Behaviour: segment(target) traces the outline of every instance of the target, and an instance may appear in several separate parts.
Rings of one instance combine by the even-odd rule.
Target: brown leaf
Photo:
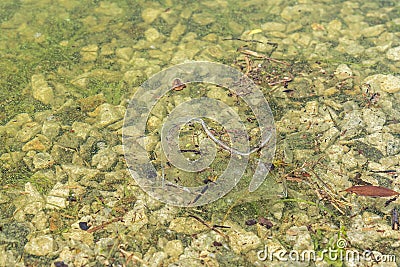
[[[273,223],[268,219],[263,217],[260,217],[258,221],[258,223],[262,226],[267,227],[265,228],[269,229],[273,227]]]
[[[173,80],[172,85],[172,89],[176,91],[179,91],[187,87],[186,86],[183,82],[182,84],[182,81],[179,79],[177,78]]]
[[[368,185],[364,185],[362,186],[353,186],[344,190],[345,191],[350,193],[354,193],[361,196],[380,197],[388,197],[398,195],[400,195],[400,193],[390,189],[384,187]]]

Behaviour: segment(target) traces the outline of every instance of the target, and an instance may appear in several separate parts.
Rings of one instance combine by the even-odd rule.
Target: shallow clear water
[[[136,264],[147,266],[257,266],[287,264],[277,261],[268,263],[257,258],[257,252],[265,246],[299,251],[312,250],[321,256],[324,249],[338,247],[337,239],[345,239],[347,245],[341,250],[374,250],[386,255],[387,266],[397,266],[388,255],[398,256],[400,231],[392,229],[393,211],[399,207],[398,201],[343,193],[350,186],[371,184],[399,191],[398,175],[400,160],[399,92],[400,88],[400,7],[397,1],[258,1],[92,1],[15,1],[3,0],[0,7],[0,266],[20,265],[41,266],[63,262],[69,266],[96,265],[130,266]],[[225,64],[243,72],[257,84],[270,106],[275,121],[276,141],[270,174],[259,190],[249,193],[247,187],[257,166],[258,152],[249,158],[249,165],[238,188],[216,202],[195,208],[169,207],[147,196],[138,186],[127,170],[122,147],[122,127],[124,114],[129,101],[142,83],[160,71],[193,60],[202,60]],[[184,172],[170,165],[161,153],[159,127],[176,105],[194,97],[213,97],[237,109],[249,134],[252,148],[260,142],[259,125],[243,101],[227,89],[202,84],[188,85],[185,89],[172,91],[161,99],[147,125],[149,158],[166,180],[185,186],[202,185],[214,182],[227,166],[228,151],[218,148],[218,156],[211,167],[202,172]],[[191,160],[199,158],[198,144],[209,137],[199,125],[189,125],[181,131],[180,147]],[[351,266],[348,259],[335,260],[325,255],[315,265]],[[228,144],[226,130],[214,121],[206,121],[214,134]],[[358,261],[359,266],[367,265],[368,259]],[[265,220],[271,221],[273,228],[265,227]],[[259,221],[254,225],[247,225],[250,219]],[[89,232],[80,223],[89,223]]]

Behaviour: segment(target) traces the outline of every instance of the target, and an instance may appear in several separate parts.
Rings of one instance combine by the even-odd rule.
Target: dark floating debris
[[[175,78],[172,83],[172,89],[176,91],[180,91],[184,89],[185,87],[186,89],[186,85],[183,83],[182,82],[179,78]]]
[[[287,89],[282,91],[282,92],[287,93],[291,93],[295,91],[292,89]]]
[[[67,267],[69,266],[62,261],[56,261],[55,263],[54,261],[54,266],[57,267]]]
[[[273,223],[268,219],[263,217],[260,217],[258,221],[258,223],[262,226],[267,227],[265,228],[269,229],[273,227]]]
[[[245,221],[245,225],[250,226],[254,225],[258,222],[257,221],[256,219],[250,219]]]
[[[364,185],[362,186],[353,186],[344,190],[345,191],[349,193],[353,193],[357,195],[363,196],[376,197],[385,197],[396,196],[400,195],[400,193],[385,187],[369,185]]]
[[[390,199],[385,202],[385,207],[387,207],[391,202],[392,204],[392,202],[397,200],[398,196],[394,196],[396,197]]]
[[[222,243],[217,241],[214,241],[213,244],[213,246],[219,247],[222,246]]]
[[[82,230],[86,231],[91,227],[89,226],[88,226],[87,222],[79,222],[79,226],[81,230],[82,228]]]

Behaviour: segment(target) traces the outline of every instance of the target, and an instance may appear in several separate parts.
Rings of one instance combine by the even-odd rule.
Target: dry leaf
[[[384,187],[368,185],[365,185],[361,186],[353,186],[344,190],[344,191],[362,196],[379,197],[387,197],[400,195],[400,193],[390,189]]]
[[[172,89],[176,91],[179,91],[187,87],[186,86],[183,82],[182,84],[182,81],[180,79],[176,78],[175,78],[172,83]]]

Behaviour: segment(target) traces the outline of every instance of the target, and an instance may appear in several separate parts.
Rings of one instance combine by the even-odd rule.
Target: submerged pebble
[[[358,182],[378,184],[389,183],[397,193],[396,171],[400,151],[398,111],[400,84],[399,70],[400,52],[397,42],[399,19],[392,19],[393,7],[376,3],[340,2],[334,3],[301,1],[291,5],[278,0],[267,2],[251,1],[232,5],[226,1],[181,3],[167,1],[163,4],[131,1],[132,6],[108,1],[94,1],[82,8],[77,1],[62,1],[49,13],[45,2],[22,1],[17,5],[10,5],[0,26],[9,40],[0,42],[0,47],[5,51],[4,76],[4,95],[12,84],[11,98],[4,100],[1,105],[0,148],[1,180],[0,202],[4,208],[1,213],[22,224],[29,235],[22,235],[20,230],[4,231],[9,225],[0,225],[0,265],[8,266],[19,265],[89,266],[95,263],[106,266],[114,264],[141,264],[145,266],[181,266],[266,265],[257,258],[257,252],[266,245],[273,251],[290,248],[301,251],[326,248],[338,232],[337,217],[346,219],[340,231],[345,231],[349,244],[361,250],[379,247],[387,255],[400,246],[398,231],[393,231],[386,217],[393,207],[385,207],[385,200],[336,194]],[[190,60],[212,60],[238,67],[247,60],[237,49],[243,46],[273,58],[284,59],[291,63],[290,70],[296,72],[292,81],[268,86],[261,83],[261,88],[273,110],[280,141],[273,164],[278,177],[288,178],[289,198],[267,207],[265,218],[242,220],[257,216],[253,211],[266,202],[267,194],[254,192],[240,202],[234,202],[235,197],[242,197],[242,191],[210,205],[210,209],[197,208],[205,223],[182,212],[182,208],[169,206],[145,195],[126,169],[121,141],[123,121],[128,101],[141,83],[164,68]],[[181,85],[156,108],[148,119],[147,130],[149,134],[140,139],[157,166],[161,148],[158,131],[167,115],[179,104],[195,96],[206,96],[221,100],[242,111],[237,98],[218,88],[202,91],[191,91]],[[263,75],[278,75],[288,70],[278,63],[249,57],[250,64],[254,61]],[[213,226],[234,203],[229,219],[220,227]],[[334,189],[330,194],[324,194],[325,187],[318,188],[316,175]],[[253,119],[246,114],[251,136],[259,136]],[[343,216],[336,212],[334,224],[326,210],[336,210],[337,206],[344,210]],[[197,137],[195,128],[190,136],[182,132],[182,140],[189,143]],[[272,191],[272,183],[281,185],[282,180],[272,181],[273,177],[264,183]],[[200,183],[213,184],[208,177],[196,177]],[[169,164],[165,164],[165,173],[176,173]],[[326,266],[330,264],[321,259],[316,265]],[[308,205],[317,198],[322,200],[315,205]],[[246,213],[238,215],[235,210],[240,208]],[[268,262],[272,266],[280,266],[280,262]],[[31,71],[26,81],[26,66]],[[27,44],[18,49],[20,40]],[[183,182],[188,178],[178,172]],[[301,166],[302,170],[287,173]],[[281,196],[273,192],[274,200]]]
[[[34,98],[47,105],[53,103],[54,99],[54,93],[52,88],[50,87],[45,79],[44,75],[40,74],[34,74],[31,79],[32,89],[32,93]]]
[[[32,255],[37,256],[43,256],[47,255],[52,252],[53,252],[55,243],[54,239],[49,235],[42,235],[44,236],[39,236],[31,239],[25,246],[25,252]]]

